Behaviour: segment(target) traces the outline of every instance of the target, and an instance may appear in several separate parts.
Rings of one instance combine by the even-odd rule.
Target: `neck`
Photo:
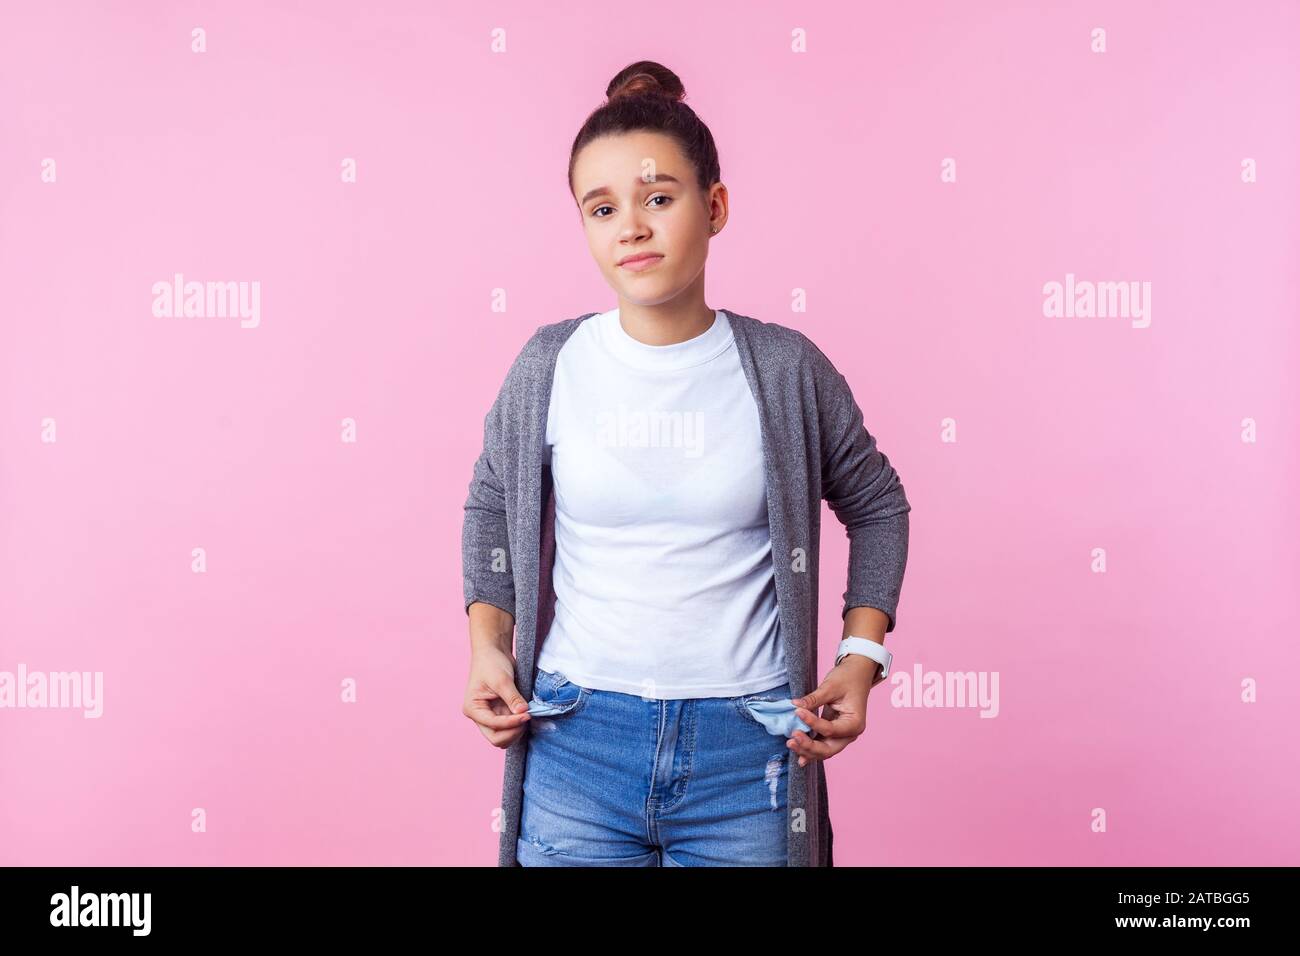
[[[629,302],[619,297],[619,317],[622,328],[631,337],[644,344],[658,346],[677,344],[698,336],[710,328],[715,318],[715,309],[706,306],[701,288],[697,296],[679,296],[668,302],[652,305]]]

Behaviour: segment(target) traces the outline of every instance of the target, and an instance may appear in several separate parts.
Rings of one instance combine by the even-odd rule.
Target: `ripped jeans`
[[[785,866],[787,859],[789,734],[809,727],[793,711],[788,683],[746,696],[666,700],[582,687],[557,672],[539,671],[531,701],[522,808],[516,858],[521,866]]]

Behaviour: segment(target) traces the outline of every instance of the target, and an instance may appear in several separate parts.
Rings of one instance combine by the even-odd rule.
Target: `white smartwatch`
[[[877,662],[880,666],[871,686],[873,687],[882,681],[888,676],[892,660],[892,653],[879,643],[862,637],[851,636],[843,638],[838,647],[835,663],[837,666],[847,654],[860,654],[868,657]]]

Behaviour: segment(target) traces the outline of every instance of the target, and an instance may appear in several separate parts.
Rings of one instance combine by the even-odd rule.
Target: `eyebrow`
[[[634,181],[634,185],[651,185],[665,182],[680,183],[679,179],[669,174],[659,172],[653,180],[647,181],[639,177]],[[580,205],[584,205],[591,199],[599,195],[609,192],[609,187],[605,186],[601,186],[587,192],[581,200]]]

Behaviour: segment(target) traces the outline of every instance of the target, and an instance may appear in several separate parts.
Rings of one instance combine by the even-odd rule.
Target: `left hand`
[[[804,697],[792,699],[798,715],[820,738],[815,740],[802,731],[797,731],[787,742],[787,747],[799,755],[799,766],[805,766],[810,759],[823,760],[840,752],[865,731],[866,707],[871,685],[880,666],[876,661],[859,654],[849,654],[829,672],[823,682],[812,692]],[[818,716],[816,709],[825,706],[828,719]]]

